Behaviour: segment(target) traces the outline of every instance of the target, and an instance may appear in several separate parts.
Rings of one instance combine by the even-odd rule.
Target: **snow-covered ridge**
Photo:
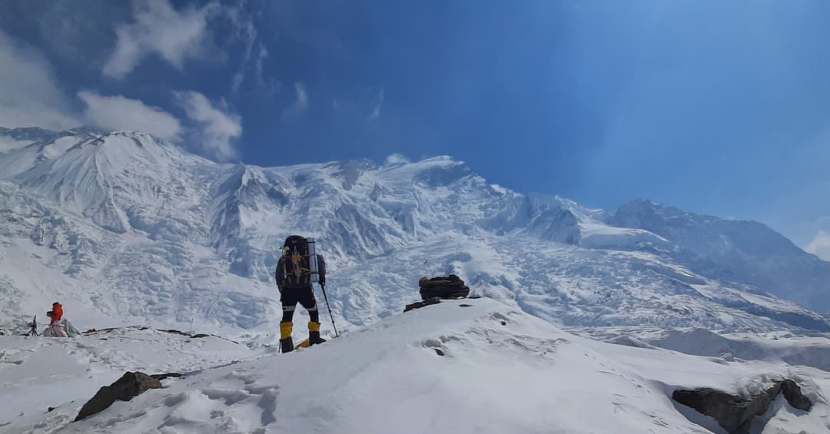
[[[823,309],[830,265],[776,238],[781,236],[757,223],[735,222],[674,211],[654,204],[635,202],[614,212],[588,209],[568,199],[518,193],[489,183],[464,163],[445,156],[413,162],[395,156],[382,163],[351,161],[264,168],[241,164],[217,164],[140,132],[62,131],[0,130],[0,139],[26,142],[0,151],[0,321],[22,321],[59,298],[81,327],[139,323],[214,331],[271,339],[279,309],[271,277],[279,246],[288,234],[299,233],[317,238],[330,266],[329,293],[337,319],[347,327],[371,323],[398,311],[417,295],[417,280],[421,275],[457,273],[480,294],[496,298],[549,321],[571,325],[643,325],[704,327],[719,330],[830,329],[823,316],[765,293],[770,292]],[[775,276],[757,272],[774,263],[779,276],[795,276],[785,293]]]
[[[230,365],[205,370],[181,379],[165,379],[165,389],[150,390],[128,402],[117,402],[102,412],[80,422],[70,423],[88,397],[66,388],[64,402],[48,413],[45,408],[27,409],[24,415],[0,427],[0,432],[26,432],[30,429],[64,433],[155,432],[391,433],[531,433],[546,432],[581,433],[700,433],[723,432],[710,420],[671,400],[674,390],[707,387],[737,395],[753,394],[782,379],[794,380],[813,405],[809,412],[795,410],[780,398],[756,419],[757,432],[796,433],[821,433],[830,429],[827,397],[830,375],[825,371],[770,362],[744,361],[686,355],[672,351],[610,344],[582,338],[491,299],[450,301],[392,317],[370,327],[304,351],[287,354],[263,353]],[[231,348],[205,344],[206,358],[221,356]],[[109,343],[87,339],[83,343],[88,352],[105,348]],[[179,343],[187,356],[199,354],[196,342]],[[152,368],[169,362],[160,353]],[[17,371],[29,369],[29,361],[22,362]],[[124,354],[112,347],[115,361]],[[196,360],[181,360],[183,366]]]

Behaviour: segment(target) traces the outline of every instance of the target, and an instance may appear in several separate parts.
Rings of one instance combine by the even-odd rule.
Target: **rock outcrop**
[[[116,401],[129,401],[133,398],[151,389],[157,389],[161,388],[161,383],[159,379],[140,372],[127,372],[120,378],[110,386],[104,386],[96,393],[94,397],[83,406],[75,420],[79,421],[96,414],[108,408]]]
[[[734,395],[721,391],[709,388],[703,388],[691,390],[675,390],[672,395],[672,399],[679,403],[692,408],[703,414],[714,418],[722,428],[731,434],[749,434],[753,419],[766,413],[773,401],[781,394],[792,407],[809,412],[813,404],[802,392],[798,384],[791,380],[776,381],[764,391],[747,397]]]

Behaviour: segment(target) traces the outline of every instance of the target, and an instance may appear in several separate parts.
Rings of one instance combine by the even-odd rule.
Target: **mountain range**
[[[58,299],[80,328],[135,324],[207,330],[237,337],[272,339],[281,312],[272,274],[284,237],[296,233],[315,238],[329,265],[328,294],[338,326],[347,329],[369,324],[397,312],[418,297],[418,277],[452,273],[463,277],[476,295],[493,298],[545,320],[568,327],[697,327],[729,332],[775,330],[830,331],[830,264],[808,253],[762,223],[700,215],[646,200],[634,200],[615,210],[590,209],[561,197],[519,193],[489,182],[464,163],[444,155],[415,162],[394,154],[382,162],[348,161],[275,167],[216,163],[143,133],[82,128],[58,132],[34,128],[0,129],[0,325],[10,332]]]

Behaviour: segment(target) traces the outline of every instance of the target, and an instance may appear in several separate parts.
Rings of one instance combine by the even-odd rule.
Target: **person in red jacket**
[[[62,304],[55,302],[52,306],[52,310],[48,311],[46,316],[50,318],[50,324],[44,331],[42,335],[52,337],[67,337],[69,336],[64,325],[60,322],[63,316]]]
[[[62,319],[63,315],[63,311],[62,306],[59,302],[54,302],[52,306],[52,318],[53,322],[58,322]]]

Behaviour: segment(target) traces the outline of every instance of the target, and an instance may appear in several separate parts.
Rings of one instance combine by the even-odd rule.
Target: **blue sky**
[[[830,4],[824,1],[555,1],[293,1],[203,2],[148,0],[125,2],[58,0],[6,1],[0,19],[0,125],[60,128],[81,124],[147,130],[214,159],[268,165],[361,158],[380,160],[395,152],[416,158],[445,153],[465,161],[485,178],[516,190],[558,194],[591,206],[613,208],[632,198],[649,198],[698,212],[764,221],[804,246],[830,255],[830,176],[827,169],[830,158],[830,25]]]

